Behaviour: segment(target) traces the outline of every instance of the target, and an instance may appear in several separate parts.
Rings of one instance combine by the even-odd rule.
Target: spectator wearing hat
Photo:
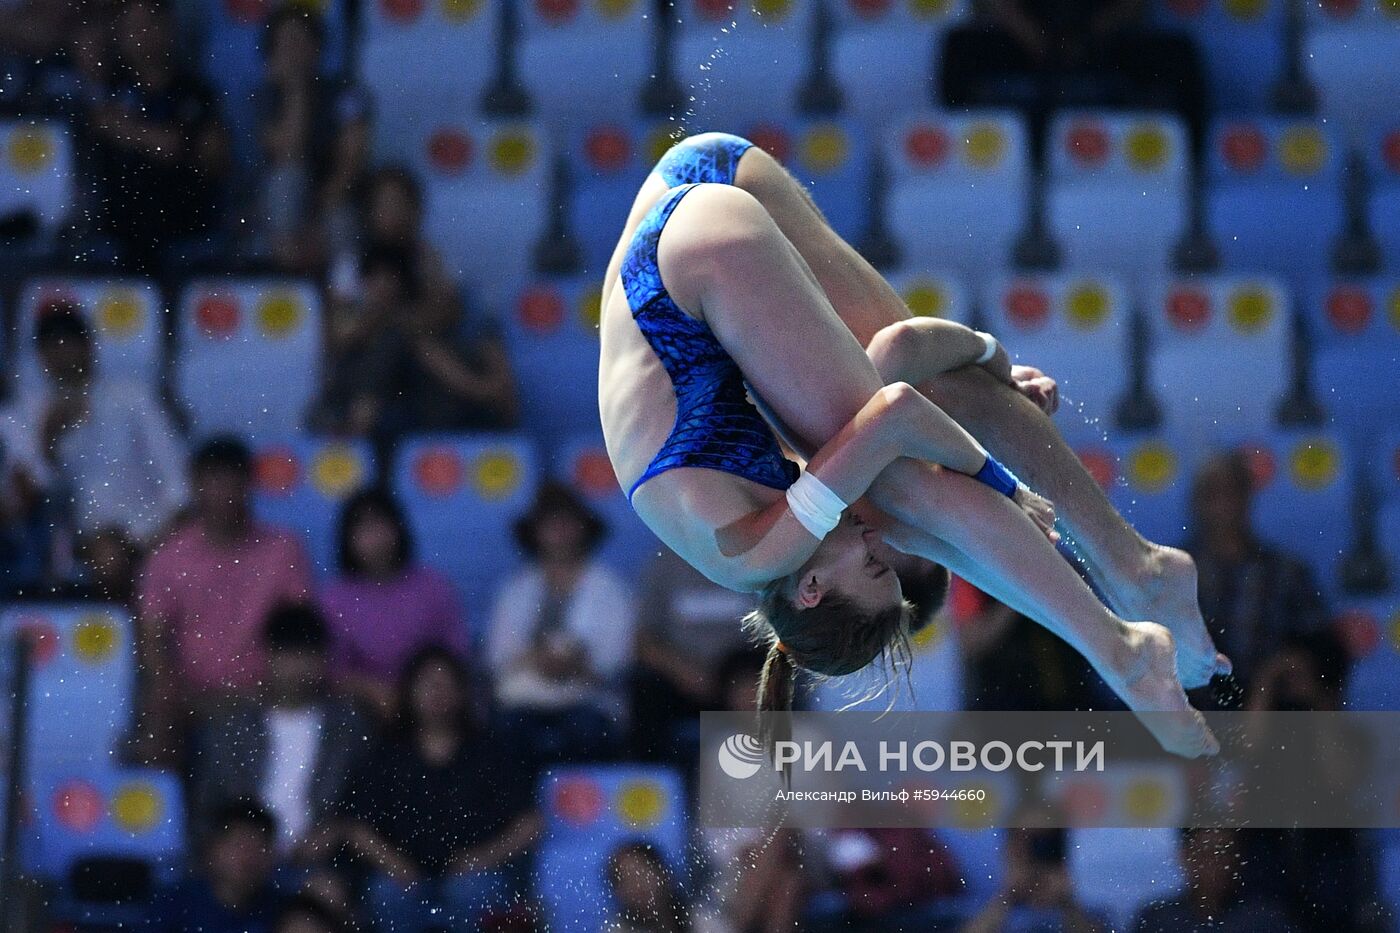
[[[632,654],[636,612],[632,594],[615,574],[595,558],[606,529],[602,522],[566,484],[543,483],[530,510],[515,525],[516,540],[529,559],[525,567],[505,583],[497,597],[488,634],[487,659],[495,679],[497,700],[507,718],[533,740],[538,755],[548,759],[598,756],[619,734],[616,727],[623,713],[623,678]]]
[[[367,489],[349,499],[342,508],[339,525],[339,574],[324,587],[319,602],[327,617],[331,641],[331,675],[339,688],[386,719],[392,710],[396,682],[408,660],[430,645],[442,645],[463,661],[468,657],[470,638],[460,601],[451,583],[438,571],[415,561],[413,536],[397,499],[386,489]]]
[[[135,380],[103,378],[99,372],[91,330],[79,307],[61,302],[44,307],[35,325],[34,343],[45,377],[43,384],[19,396],[4,418],[0,435],[8,442],[14,462],[48,498],[53,507],[81,537],[105,528],[119,528],[139,543],[152,541],[168,524],[189,497],[184,453],[171,421],[150,389]]]
[[[172,737],[168,731],[191,713],[200,718],[233,698],[253,699],[268,667],[263,629],[271,610],[284,603],[304,601],[311,586],[303,543],[291,532],[256,521],[251,510],[252,460],[246,444],[224,436],[206,442],[193,457],[194,500],[188,518],[148,559],[138,588],[140,661],[142,666],[142,710],[148,721],[141,734],[160,748]]]
[[[307,840],[328,807],[339,796],[349,768],[365,742],[365,728],[352,707],[328,691],[327,659],[330,643],[326,623],[319,610],[307,603],[277,607],[268,617],[262,637],[269,663],[261,697],[240,702],[208,723],[198,736],[192,784],[196,808],[202,810],[218,800],[241,797],[259,800],[276,818],[281,829],[279,849],[285,853]]]

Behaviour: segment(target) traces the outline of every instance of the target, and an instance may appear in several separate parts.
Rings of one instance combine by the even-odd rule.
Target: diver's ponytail
[[[780,641],[775,638],[771,641],[759,679],[757,704],[758,736],[771,761],[776,754],[776,742],[790,740],[792,733],[791,713],[795,691],[796,668],[787,651]],[[788,775],[784,771],[783,780],[788,781]]]

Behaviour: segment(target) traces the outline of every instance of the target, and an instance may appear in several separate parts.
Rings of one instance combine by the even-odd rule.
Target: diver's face
[[[899,578],[890,565],[879,558],[883,551],[878,531],[849,512],[825,539],[803,569],[798,586],[797,601],[808,608],[817,605],[827,592],[839,592],[851,599],[862,608],[874,612],[896,604],[903,598]]]

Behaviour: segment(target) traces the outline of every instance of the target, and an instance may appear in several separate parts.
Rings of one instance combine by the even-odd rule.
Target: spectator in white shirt
[[[546,482],[529,512],[515,526],[518,543],[531,560],[523,570],[506,582],[496,600],[488,636],[487,657],[494,676],[497,700],[510,725],[521,730],[541,760],[596,757],[612,753],[621,735],[620,721],[624,716],[623,683],[632,652],[636,613],[632,595],[618,576],[594,558],[606,530],[603,523],[568,486]]]
[[[97,370],[92,335],[79,309],[58,303],[42,311],[35,330],[36,349],[47,379],[43,386],[19,396],[7,414],[6,431],[21,469],[58,505],[80,537],[106,527],[119,527],[140,543],[150,543],[168,524],[188,499],[186,455],[167,414],[149,388],[134,381],[101,378]]]

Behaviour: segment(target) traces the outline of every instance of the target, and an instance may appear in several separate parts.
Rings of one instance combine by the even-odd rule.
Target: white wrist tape
[[[984,352],[974,361],[978,365],[983,365],[990,361],[995,355],[999,346],[995,337],[988,333],[980,331],[975,331],[976,335],[982,339],[985,347]]]
[[[786,498],[790,509],[799,522],[816,538],[823,539],[836,527],[847,504],[812,473],[804,471],[786,491]]]

